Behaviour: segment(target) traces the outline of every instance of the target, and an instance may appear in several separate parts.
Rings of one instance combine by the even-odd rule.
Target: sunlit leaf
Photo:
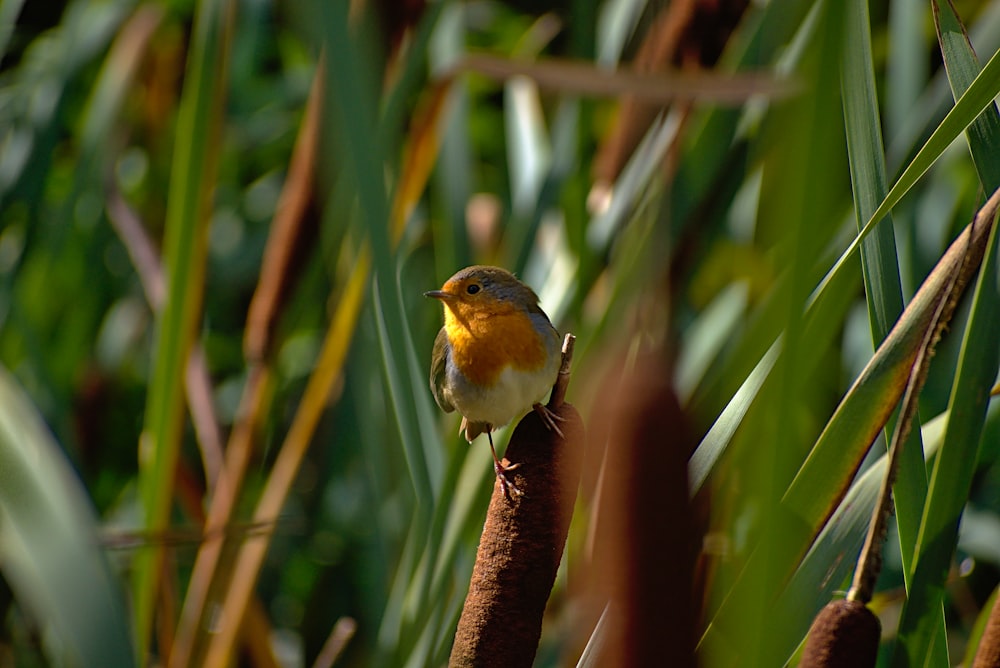
[[[5,370],[0,368],[0,468],[4,482],[0,486],[0,567],[19,600],[37,619],[42,628],[54,631],[52,664],[133,666],[134,658],[123,591],[100,547],[95,514],[84,489],[33,407]]]

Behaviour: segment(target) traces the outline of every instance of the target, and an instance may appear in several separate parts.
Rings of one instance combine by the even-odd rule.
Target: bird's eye
[[[472,295],[478,293],[480,289],[480,286],[476,284],[470,284],[467,288],[466,290],[468,294]]]

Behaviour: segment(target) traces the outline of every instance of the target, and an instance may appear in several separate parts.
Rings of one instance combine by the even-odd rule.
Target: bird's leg
[[[545,425],[550,431],[554,431],[560,438],[566,438],[558,425],[558,422],[563,422],[565,419],[541,403],[534,403],[533,408],[540,417]]]
[[[523,494],[514,484],[507,479],[506,473],[520,467],[519,463],[506,466],[502,464],[497,455],[492,439],[492,428],[490,427],[487,432],[489,442],[494,461],[494,467],[496,475],[500,482],[502,491],[506,498],[511,499],[511,492],[516,496],[522,496]]]

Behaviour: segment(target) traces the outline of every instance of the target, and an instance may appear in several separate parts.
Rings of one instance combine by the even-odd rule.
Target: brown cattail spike
[[[866,668],[875,666],[882,627],[877,617],[861,601],[841,599],[828,603],[813,621],[803,653],[799,668]]]
[[[980,640],[973,664],[973,668],[995,668],[1000,665],[1000,595],[997,595],[988,620]]]
[[[484,527],[469,590],[457,629],[449,663],[453,667],[499,668],[530,667],[533,663],[541,633],[542,618],[564,548],[579,481],[584,427],[580,415],[572,405],[564,403],[556,409],[563,437],[547,427],[535,411],[521,419],[510,440],[506,456],[519,465],[513,472],[511,482],[524,493],[507,500],[496,482]]]

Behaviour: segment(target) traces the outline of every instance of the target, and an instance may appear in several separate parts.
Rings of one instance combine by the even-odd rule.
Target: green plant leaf
[[[950,145],[1000,93],[1000,51],[998,51],[976,77],[897,179],[875,211],[823,280],[816,291],[822,291],[834,274],[840,272],[858,249],[860,243],[889,212]]]
[[[944,63],[953,94],[956,98],[962,96],[974,83],[981,70],[980,64],[962,24],[950,0],[936,0],[932,3]],[[985,192],[993,192],[1000,184],[1000,161],[997,157],[997,149],[1000,145],[1000,118],[995,104],[990,104],[969,126],[966,131],[971,154]]]
[[[722,630],[725,638],[740,627],[744,600],[759,593],[755,587],[768,568],[779,585],[787,581],[846,494],[864,455],[899,401],[917,348],[942,296],[942,290],[950,285],[951,271],[961,271],[960,281],[967,282],[980,262],[987,243],[1000,196],[998,192],[977,216],[977,224],[968,228],[951,246],[910,304],[837,408],[774,512],[782,515],[776,525],[783,527],[781,536],[762,536],[761,541],[772,540],[774,547],[767,561],[757,556],[752,557],[714,616],[705,638],[708,642]]]
[[[86,492],[32,405],[5,370],[0,367],[0,525],[0,566],[20,602],[29,610],[44,630],[52,629],[58,641],[49,648],[63,648],[50,657],[53,665],[108,666],[133,666],[134,658],[123,591],[100,547],[96,516]]]
[[[997,283],[997,234],[994,226],[974,297],[950,400],[951,417],[945,436],[945,447],[933,470],[929,495],[922,516],[915,563],[910,564],[911,589],[903,611],[894,658],[895,665],[917,665],[932,651],[936,654],[946,653],[942,608],[945,582],[958,537],[958,524],[970,490],[991,387],[996,377],[1000,356],[992,334],[1000,323],[1000,290]],[[949,0],[935,0],[933,5],[940,46],[953,93],[957,98],[971,86],[979,73],[979,64],[961,22]],[[974,162],[983,184],[990,192],[1000,186],[1000,161],[995,157],[1000,143],[1000,117],[994,104],[989,106],[968,128],[967,135]]]
[[[997,258],[997,231],[994,223],[991,233],[988,254],[982,266],[973,301],[973,308],[966,330],[957,374],[954,383],[949,408],[950,416],[942,450],[934,467],[917,543],[910,590],[899,627],[899,640],[894,658],[895,665],[919,665],[935,645],[943,642],[938,616],[943,599],[945,582],[957,540],[960,517],[968,497],[977,460],[977,454],[991,388],[997,374],[1000,352],[996,344],[995,333],[1000,325],[1000,285]]]
[[[432,512],[435,486],[432,474],[436,477],[440,471],[429,466],[422,433],[421,417],[412,398],[416,388],[424,386],[413,378],[413,365],[407,354],[405,316],[403,312],[395,255],[389,232],[389,207],[383,173],[384,148],[378,125],[375,78],[370,62],[362,51],[365,42],[350,33],[346,6],[337,4],[325,10],[328,33],[327,49],[330,65],[326,70],[329,89],[337,92],[333,99],[339,125],[338,136],[344,143],[343,166],[356,189],[362,223],[370,241],[376,278],[373,294],[377,303],[380,330],[391,339],[383,341],[384,368],[413,486],[417,494],[417,520],[427,527]]]
[[[998,200],[995,196],[976,217],[980,224],[969,225],[950,247],[836,409],[783,498],[783,505],[804,520],[805,524],[818,530],[836,507],[869,447],[898,403],[919,344],[953,271],[962,271],[960,281],[964,285],[981,262]]]
[[[163,311],[157,322],[155,361],[148,394],[139,460],[139,484],[145,515],[145,528],[155,534],[167,528],[174,497],[174,480],[183,432],[184,370],[200,322],[207,248],[207,229],[221,140],[221,126],[227,77],[234,4],[226,0],[205,0],[199,4],[178,116],[165,227],[164,262],[168,278],[167,295]],[[135,628],[139,656],[147,654],[157,590],[160,586],[164,556],[162,545],[138,553],[133,576]]]
[[[974,665],[974,660],[985,630],[997,603],[998,595],[1000,595],[1000,587],[993,590],[989,597],[984,603],[970,633],[963,658],[962,665],[970,666]]]
[[[871,49],[870,19],[866,0],[854,0],[848,4],[846,44],[841,86],[843,92],[845,121],[857,224],[859,232],[886,195],[886,170],[879,109]],[[861,257],[873,344],[877,345],[883,341],[903,310],[903,299],[892,222],[887,215],[861,245]],[[893,492],[900,548],[905,570],[911,562],[927,486],[922,443],[919,429],[911,429],[900,453],[899,469]],[[895,426],[899,412],[894,412],[885,425],[886,443]]]
[[[744,382],[715,422],[690,458],[688,466],[690,493],[692,497],[699,491],[713,468],[728,446],[771,370],[780,351],[780,341],[775,342]]]

